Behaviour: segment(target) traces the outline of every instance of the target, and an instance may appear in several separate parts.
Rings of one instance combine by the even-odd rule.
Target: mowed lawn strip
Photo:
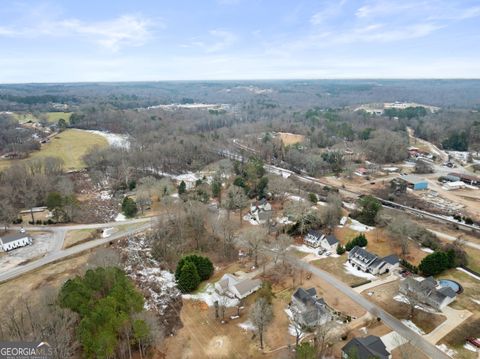
[[[47,157],[57,157],[63,159],[65,170],[76,170],[83,169],[85,165],[82,159],[85,154],[94,146],[103,147],[109,146],[107,140],[103,137],[99,135],[81,130],[75,129],[69,129],[55,136],[47,143],[43,145],[39,151],[33,153],[27,158],[19,161],[25,161],[31,159]],[[2,160],[0,163],[0,169],[6,168],[16,161],[19,160]]]

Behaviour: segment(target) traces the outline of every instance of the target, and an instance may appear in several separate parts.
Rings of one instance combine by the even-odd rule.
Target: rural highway
[[[77,225],[53,227],[27,227],[28,230],[49,231],[53,233],[53,238],[55,242],[54,249],[43,257],[29,263],[15,267],[4,272],[0,273],[0,283],[6,281],[13,279],[28,272],[39,268],[45,265],[102,245],[106,244],[112,241],[123,237],[132,235],[150,228],[152,224],[152,218],[142,218],[133,220],[118,222]],[[66,249],[62,249],[66,233],[70,230],[106,228],[130,224],[143,224],[140,226],[129,230],[116,233],[106,238],[97,239],[82,243]]]

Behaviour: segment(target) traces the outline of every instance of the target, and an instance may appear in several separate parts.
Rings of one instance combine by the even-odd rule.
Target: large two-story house
[[[322,325],[334,318],[333,311],[325,302],[322,298],[317,298],[317,296],[315,288],[306,289],[298,288],[292,296],[291,300],[290,309],[298,322],[303,327],[308,328],[312,328],[319,325]]]
[[[398,257],[394,255],[390,255],[383,258],[371,253],[364,249],[358,246],[353,247],[348,254],[348,262],[358,269],[368,273],[375,274],[382,274],[391,271],[391,270],[399,267],[399,261]]]
[[[408,298],[412,298],[437,310],[441,310],[456,299],[456,292],[449,287],[440,287],[437,282],[432,276],[419,281],[411,277],[408,277],[400,283],[399,289],[400,293],[404,294]]]
[[[331,251],[336,251],[337,247],[339,243],[338,239],[333,235],[326,235],[318,231],[314,230],[310,230],[304,238],[304,243],[309,246],[314,248],[318,248],[320,247],[326,250]]]

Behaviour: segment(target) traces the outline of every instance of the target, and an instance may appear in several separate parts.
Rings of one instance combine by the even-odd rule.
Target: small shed
[[[412,175],[408,175],[400,177],[401,180],[405,181],[408,187],[414,190],[424,190],[428,189],[428,183],[425,179]]]

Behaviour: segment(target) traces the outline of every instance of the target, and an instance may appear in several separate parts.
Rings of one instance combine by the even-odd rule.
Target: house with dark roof
[[[387,350],[385,345],[379,337],[371,335],[366,337],[360,338],[354,338],[347,343],[342,349],[342,358],[346,359],[350,358],[361,359],[388,359],[391,357],[389,352]]]
[[[370,273],[375,275],[380,274],[386,273],[394,269],[399,267],[399,258],[394,255],[390,255],[383,258],[369,252],[363,248],[356,246],[351,249],[348,255],[348,262],[352,264],[356,268],[365,272]]]
[[[437,282],[433,277],[429,277],[422,280],[418,280],[412,277],[408,277],[400,283],[399,289],[400,293],[404,294],[407,298],[412,298],[437,310],[441,310],[455,300],[456,294],[452,288],[439,286]]]
[[[326,235],[316,230],[310,230],[304,238],[304,243],[314,248],[318,248],[321,247],[329,251],[336,251],[337,247],[339,243],[338,239],[333,235]]]
[[[0,237],[0,244],[2,248],[5,252],[32,244],[32,239],[30,235],[26,231],[22,229],[22,230],[16,233],[6,234]]]
[[[291,300],[290,309],[298,322],[303,327],[308,328],[312,328],[319,325],[322,325],[334,318],[333,311],[325,302],[322,298],[318,298],[316,292],[315,288],[306,289],[298,288],[293,294]]]

